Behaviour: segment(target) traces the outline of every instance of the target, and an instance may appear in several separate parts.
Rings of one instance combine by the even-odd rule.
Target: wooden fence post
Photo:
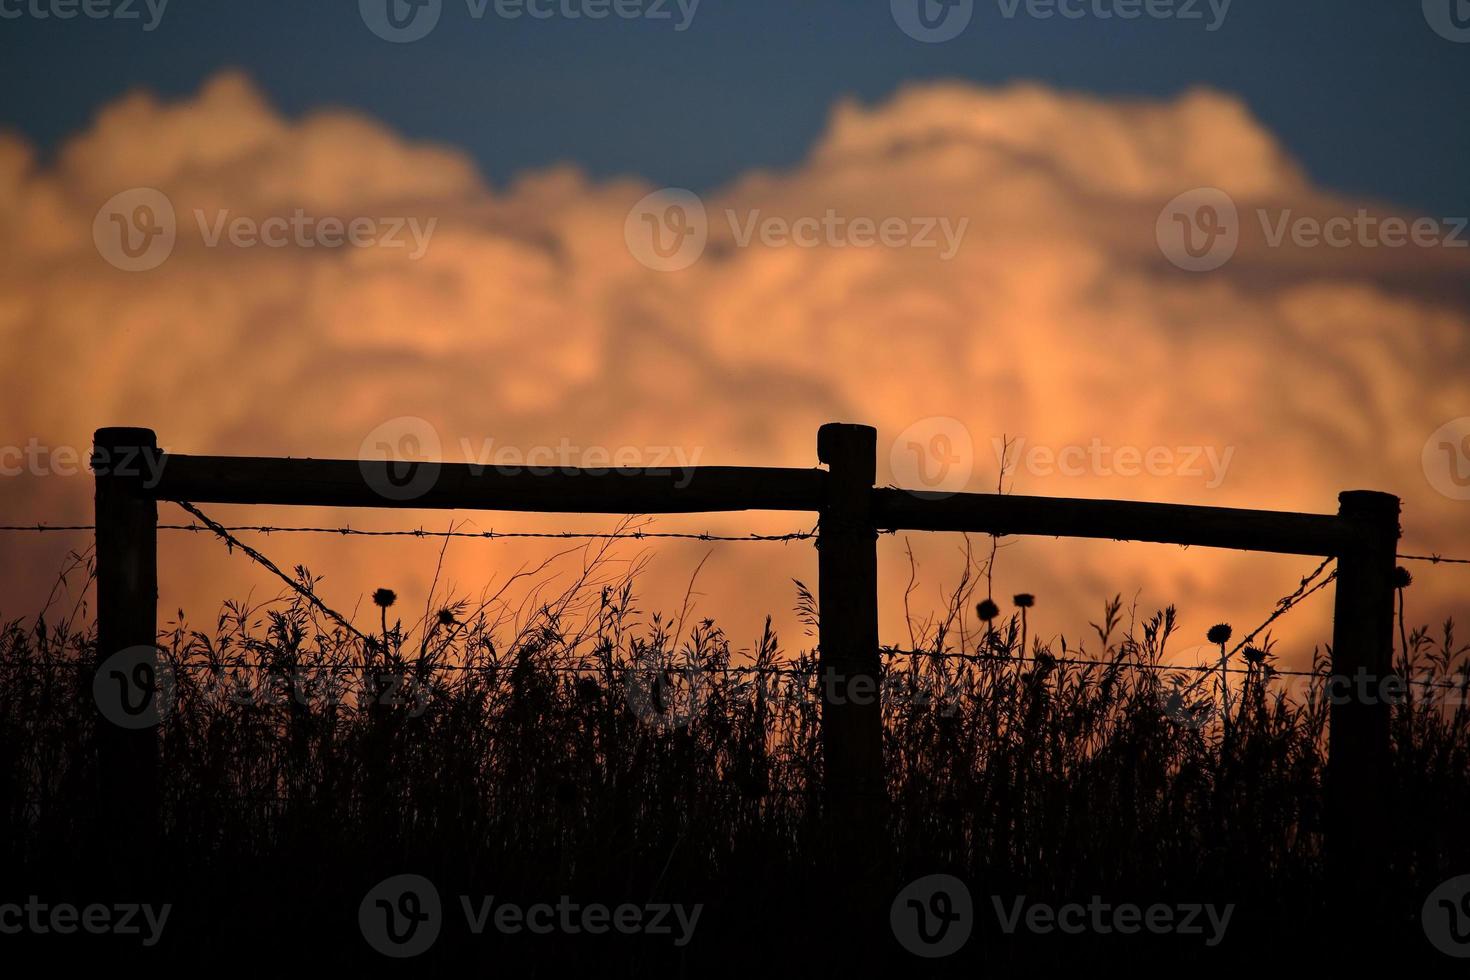
[[[876,531],[872,516],[872,499],[876,470],[876,429],[864,425],[832,423],[819,427],[817,457],[829,466],[828,493],[820,513],[818,598],[824,764],[829,809],[843,827],[865,823],[881,814],[885,791],[882,764],[882,723],[879,682]]]
[[[1386,803],[1389,785],[1391,699],[1395,694],[1392,678],[1394,602],[1393,578],[1399,534],[1400,499],[1393,495],[1370,491],[1347,491],[1340,495],[1339,516],[1350,531],[1338,557],[1334,619],[1328,763],[1326,777],[1326,840],[1329,892],[1347,916],[1369,916],[1369,906],[1381,893],[1385,856],[1382,842],[1388,833]]]
[[[98,754],[99,834],[111,839],[105,852],[116,859],[114,867],[133,881],[144,851],[156,833],[159,788],[157,726],[119,724],[114,704],[104,705],[103,695],[112,693],[114,680],[125,686],[144,683],[146,691],[126,690],[134,704],[158,697],[156,656],[157,618],[156,502],[143,492],[160,465],[155,433],[150,429],[119,427],[97,429],[94,438],[95,517],[97,596],[97,643],[93,693],[97,693],[96,742]],[[115,654],[132,651],[124,676],[96,678],[96,672]]]

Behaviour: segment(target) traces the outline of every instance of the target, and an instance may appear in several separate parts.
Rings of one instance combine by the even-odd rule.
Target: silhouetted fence
[[[1382,695],[1392,676],[1393,583],[1400,505],[1398,497],[1371,491],[1344,491],[1336,515],[1300,514],[1167,504],[964,493],[942,495],[876,486],[876,429],[833,422],[818,429],[818,468],[696,467],[673,474],[618,469],[507,473],[469,464],[196,456],[160,452],[153,430],[104,427],[95,436],[98,663],[124,648],[157,645],[157,501],[382,508],[467,509],[558,513],[659,514],[756,510],[812,512],[819,514],[819,638],[824,762],[828,803],[848,826],[868,826],[885,805],[882,753],[876,542],[880,529],[1098,538],[1226,548],[1337,558],[1332,674],[1349,688],[1331,703],[1326,800],[1327,853],[1333,884],[1356,892],[1376,877],[1375,839],[1382,834],[1389,759],[1389,699]],[[104,798],[145,836],[157,816],[157,734],[103,726],[102,765]],[[412,483],[424,465],[433,473],[413,494],[384,493],[384,488]]]

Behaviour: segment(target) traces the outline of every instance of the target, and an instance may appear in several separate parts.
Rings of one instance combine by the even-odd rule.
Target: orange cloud
[[[978,491],[996,486],[1001,436],[1016,439],[1006,486],[1016,492],[1326,511],[1341,488],[1383,488],[1405,497],[1406,550],[1470,552],[1466,499],[1424,456],[1435,430],[1470,413],[1466,250],[1371,244],[1357,228],[1343,247],[1272,241],[1272,230],[1366,213],[1380,222],[1392,209],[1336,196],[1314,186],[1238,100],[1202,90],[1169,102],[1114,102],[1025,84],[991,91],[961,84],[915,85],[876,107],[842,103],[805,161],[786,172],[753,172],[704,197],[703,253],[680,271],[649,269],[629,246],[630,209],[656,189],[634,179],[594,183],[572,167],[549,167],[496,190],[453,148],[412,144],[371,120],[335,111],[286,120],[242,77],[225,73],[184,103],[128,95],[44,164],[21,138],[0,135],[0,333],[12,372],[5,399],[9,475],[0,484],[5,516],[63,522],[89,518],[90,479],[59,461],[102,424],[148,424],[177,452],[355,457],[402,416],[426,419],[443,459],[489,461],[542,447],[575,465],[589,446],[669,462],[815,466],[815,428],[825,420],[863,420],[879,427],[882,483],[942,478]],[[996,593],[1037,592],[1043,634],[1080,634],[1106,594],[1138,595],[1141,609],[1177,601],[1193,634],[1221,618],[1249,628],[1312,566],[1306,561],[1150,546],[1017,540],[1000,551]],[[770,611],[797,645],[790,577],[816,577],[810,545],[717,545],[698,582],[699,607],[745,639]],[[283,567],[301,561],[326,574],[325,599],[346,610],[379,584],[421,606],[438,556],[433,543],[278,537],[259,542]],[[162,605],[206,618],[225,596],[276,591],[267,578],[201,537],[164,538]],[[1162,252],[1156,229],[1168,202],[1205,186],[1224,190],[1235,207],[1239,242],[1231,259],[1213,272],[1183,272]],[[171,205],[178,235],[166,259],[148,272],[115,269],[93,239],[99,207],[130,188],[157,188]],[[442,580],[469,592],[549,549],[530,544],[463,542],[450,546]],[[9,615],[38,605],[65,544],[7,538]],[[447,515],[214,508],[237,522],[444,526]],[[708,544],[662,546],[644,588],[645,608],[676,609]],[[923,575],[913,605],[932,608],[958,571],[954,539],[910,535]],[[884,639],[903,641],[904,541],[882,541]],[[1421,569],[1411,612],[1424,621],[1452,610],[1457,572]],[[660,529],[787,531],[800,523],[788,515],[664,519]],[[1320,598],[1278,631],[1295,646],[1324,638],[1329,602]],[[482,528],[607,527],[608,520],[464,515]],[[330,222],[367,222],[363,247],[328,244]],[[249,230],[280,229],[279,248],[227,232],[237,219]]]

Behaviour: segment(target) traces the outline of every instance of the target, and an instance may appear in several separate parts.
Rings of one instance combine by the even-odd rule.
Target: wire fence
[[[289,534],[314,534],[343,536],[472,539],[486,540],[517,539],[655,540],[660,539],[734,543],[747,542],[784,542],[814,540],[819,537],[816,529],[775,534],[750,533],[739,535],[724,535],[705,532],[658,532],[638,530],[605,532],[583,531],[540,531],[526,532],[438,530],[424,528],[362,529],[349,526],[227,525],[212,522],[208,525],[198,523],[157,525],[157,530],[196,533],[223,530],[234,533]],[[96,532],[95,524],[55,524],[0,524],[0,533]],[[1449,565],[1470,565],[1470,558],[1461,558],[1432,553],[1428,555],[1397,554],[1397,560]],[[898,530],[881,528],[877,534],[896,535]]]
[[[310,588],[285,573],[263,553],[234,536],[241,533],[331,535],[349,537],[492,540],[509,539],[552,540],[684,540],[727,543],[781,543],[819,539],[819,528],[778,534],[715,534],[707,532],[657,532],[638,529],[601,532],[589,531],[500,531],[432,530],[425,528],[360,529],[347,526],[227,525],[213,520],[187,501],[173,501],[195,519],[187,524],[157,524],[159,531],[212,534],[275,576],[315,608],[372,649],[382,647],[383,641],[360,632],[348,619],[325,604]],[[1336,580],[1337,570],[1327,571],[1336,559],[1328,558],[1301,579],[1298,589],[1277,601],[1272,613],[1213,664],[1185,665],[1016,653],[991,653],[880,647],[880,656],[891,659],[898,657],[1023,664],[1045,667],[1067,666],[1083,669],[1138,670],[1162,673],[1192,673],[1200,675],[1183,690],[1187,695],[1213,676],[1263,674],[1269,677],[1330,678],[1331,672],[1280,669],[1269,665],[1242,668],[1228,666],[1231,660],[1249,647],[1257,637],[1302,602]],[[690,669],[699,674],[794,676],[817,676],[818,664],[782,661],[763,665],[702,666]],[[0,532],[28,533],[95,532],[95,524],[0,524]],[[272,669],[280,666],[258,660],[211,664],[185,664],[189,669]],[[1431,555],[1398,554],[1397,559],[1441,565],[1470,565],[1470,559]],[[576,665],[541,665],[540,669],[561,673],[584,675],[606,672],[597,664]],[[462,672],[504,669],[502,664],[433,664],[429,670]],[[1462,681],[1418,681],[1424,686],[1462,687]],[[355,669],[355,665],[315,665],[314,670]],[[896,530],[879,530],[880,534],[897,534]]]

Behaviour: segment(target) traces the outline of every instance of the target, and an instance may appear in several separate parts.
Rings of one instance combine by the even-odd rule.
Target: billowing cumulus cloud
[[[650,268],[629,210],[657,189],[635,179],[593,182],[571,166],[549,167],[492,189],[455,148],[410,143],[370,119],[333,111],[287,120],[243,78],[224,74],[181,104],[131,94],[44,162],[21,138],[0,135],[0,348],[6,352],[5,439],[11,447],[0,502],[6,518],[86,520],[91,483],[68,453],[101,424],[148,424],[176,452],[354,457],[413,433],[451,461],[525,458],[597,464],[620,451],[645,464],[815,465],[815,428],[828,419],[866,421],[880,428],[880,482],[994,489],[1001,437],[1013,439],[1005,487],[1012,492],[1330,511],[1340,488],[1383,488],[1405,497],[1406,549],[1470,552],[1457,429],[1431,443],[1426,473],[1425,444],[1440,426],[1470,414],[1469,250],[1383,243],[1393,209],[1320,190],[1234,98],[1200,90],[1168,102],[1116,102],[1021,85],[992,91],[959,84],[915,85],[876,107],[842,103],[805,161],[787,172],[754,172],[703,196],[705,248],[677,272]],[[1253,626],[1313,562],[1147,545],[1013,540],[999,552],[995,593],[1037,592],[1043,634],[1080,635],[1106,595],[1181,606],[1192,635],[1219,618]],[[815,579],[810,545],[661,545],[643,588],[645,608],[678,609],[701,557],[697,605],[744,640],[771,611],[796,645],[790,578]],[[366,589],[389,584],[420,608],[437,560],[435,544],[273,536],[258,543],[283,567],[303,561],[327,575],[324,598],[350,611]],[[276,592],[266,577],[201,537],[168,537],[163,542],[163,605],[206,619],[222,597]],[[93,236],[99,207],[135,187],[161,191],[174,213],[177,241],[159,266],[136,273],[113,267]],[[1161,249],[1156,229],[1166,204],[1201,187],[1228,194],[1238,245],[1214,272],[1184,272]],[[902,641],[907,541],[921,562],[914,610],[933,608],[958,572],[957,539],[915,534],[882,540],[884,638]],[[453,543],[440,582],[469,593],[549,549],[529,542]],[[66,543],[7,537],[7,615],[37,606]],[[446,514],[283,511],[206,507],[237,522],[445,526]],[[665,530],[794,531],[801,515],[734,515],[660,520]],[[1412,610],[1425,621],[1452,611],[1460,577],[1453,569],[1419,569]],[[609,527],[607,519],[472,514],[473,528]],[[1323,638],[1330,603],[1321,596],[1279,630],[1291,642]],[[1206,197],[1185,197],[1184,216],[1204,223]],[[278,231],[275,248],[231,228]],[[334,245],[357,220],[364,246]]]

